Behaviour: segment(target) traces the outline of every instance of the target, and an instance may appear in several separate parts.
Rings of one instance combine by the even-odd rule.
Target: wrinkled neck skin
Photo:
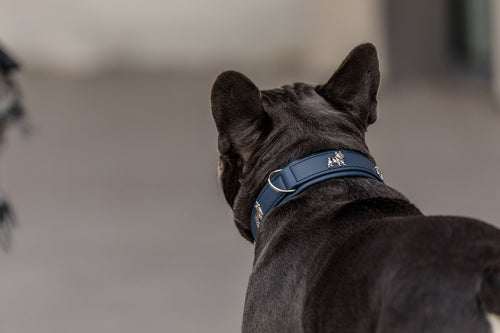
[[[249,156],[255,156],[255,160],[245,161],[246,165],[243,176],[240,180],[241,186],[235,198],[233,209],[234,219],[237,225],[243,226],[245,230],[250,230],[250,222],[253,205],[258,195],[266,183],[270,172],[281,168],[295,160],[320,151],[345,149],[359,152],[365,155],[376,165],[374,159],[370,154],[362,136],[358,133],[346,134],[341,137],[344,143],[331,141],[326,143],[312,144],[313,140],[291,145],[279,153],[282,161],[280,165],[276,164],[277,159],[273,151],[255,151]],[[330,187],[321,193],[315,193],[313,189],[322,188],[321,184],[315,185],[297,197],[305,197],[311,193],[315,196],[321,195],[328,199],[328,210],[337,209],[349,202],[349,197],[354,200],[362,198],[383,197],[399,199],[407,201],[402,194],[380,182],[361,178],[357,182],[336,180],[341,186]],[[241,234],[250,241],[253,241],[251,233]],[[352,197],[355,192],[357,197]]]
[[[288,103],[289,111],[283,112],[283,106],[273,101],[275,91],[263,92],[265,111],[272,116],[272,122],[268,125],[271,129],[268,133],[264,132],[260,140],[252,145],[254,148],[240,155],[243,159],[242,173],[239,180],[240,184],[239,190],[235,197],[232,207],[235,222],[243,236],[250,241],[254,241],[250,232],[250,217],[253,205],[258,195],[264,186],[270,173],[274,170],[282,168],[293,161],[321,151],[345,149],[356,151],[365,155],[375,164],[365,143],[365,130],[344,112],[335,110],[322,98],[315,96],[315,107],[320,116],[310,118],[304,106],[299,103],[293,104],[293,109]],[[295,84],[301,87],[300,92],[309,96],[313,90],[313,86]],[[334,123],[330,119],[335,119]]]
[[[264,186],[270,173],[276,169],[280,169],[295,160],[303,158],[314,153],[330,150],[350,150],[364,154],[376,165],[374,159],[370,154],[365,141],[366,125],[360,122],[352,113],[337,109],[316,93],[315,86],[302,83],[298,83],[278,89],[262,91],[263,107],[268,116],[265,124],[265,130],[261,130],[259,140],[252,135],[252,145],[247,145],[248,149],[240,152],[243,165],[240,178],[240,187],[232,206],[235,222],[243,236],[250,241],[254,241],[250,229],[250,224],[252,208],[257,197]],[[381,183],[365,187],[366,195],[378,196],[382,193],[390,192],[392,197],[402,198],[404,197]],[[343,201],[350,195],[349,191],[361,191],[350,186],[341,192],[332,189],[333,193],[324,193],[330,197],[330,206]],[[365,186],[362,180],[359,186]]]

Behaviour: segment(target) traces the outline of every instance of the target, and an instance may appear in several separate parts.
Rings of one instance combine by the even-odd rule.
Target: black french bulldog
[[[5,132],[10,124],[18,122],[23,119],[25,114],[21,102],[20,92],[13,78],[13,73],[19,69],[19,64],[0,47],[0,140],[2,140]],[[0,193],[0,246],[6,250],[10,247],[11,232],[14,221],[13,212],[11,206],[3,194]]]
[[[365,131],[377,118],[377,92],[380,78],[376,48],[370,44],[362,44],[352,51],[325,85],[297,83],[277,89],[260,91],[248,78],[238,72],[228,71],[221,74],[214,84],[211,96],[212,110],[218,131],[219,177],[225,197],[234,212],[234,221],[241,235],[250,241],[255,241],[255,258],[246,296],[242,332],[418,332],[453,333],[491,332],[499,329],[494,325],[500,314],[500,230],[488,224],[469,218],[447,216],[425,216],[400,193],[376,179],[360,176],[329,179],[317,183],[271,209],[263,218],[262,210],[255,214],[256,201],[272,171],[283,168],[292,162],[321,152],[333,150],[355,152],[374,164],[364,140]],[[329,166],[344,167],[338,159],[329,161]],[[250,226],[255,221],[258,227],[255,240]]]

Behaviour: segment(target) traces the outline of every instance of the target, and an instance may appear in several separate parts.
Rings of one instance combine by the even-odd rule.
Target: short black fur
[[[249,229],[252,206],[270,172],[298,159],[319,151],[345,149],[363,153],[374,162],[365,143],[365,129],[377,119],[377,93],[380,77],[375,46],[363,43],[353,50],[325,85],[297,83],[276,89],[260,91],[247,77],[234,71],[224,72],[217,79],[212,90],[212,110],[219,134],[219,174],[226,199],[233,209],[235,225],[245,238],[255,242],[255,258],[247,292],[242,330],[250,332],[490,332],[486,313],[500,314],[500,230],[480,221],[459,217],[425,216],[399,192],[382,183],[366,178],[333,179],[315,185],[269,212],[262,222],[255,241]]]

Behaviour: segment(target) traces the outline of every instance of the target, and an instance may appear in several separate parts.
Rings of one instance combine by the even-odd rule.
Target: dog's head
[[[229,71],[220,74],[213,86],[211,95],[212,111],[219,135],[218,139],[219,161],[219,177],[226,200],[233,209],[235,223],[242,235],[249,240],[253,240],[250,228],[250,216],[253,203],[271,171],[281,168],[292,161],[320,151],[338,149],[346,149],[360,152],[369,156],[364,137],[367,127],[377,119],[377,94],[380,76],[376,48],[370,44],[362,44],[351,51],[347,57],[326,84],[320,85],[297,83],[276,89],[260,91],[255,84],[241,73]]]

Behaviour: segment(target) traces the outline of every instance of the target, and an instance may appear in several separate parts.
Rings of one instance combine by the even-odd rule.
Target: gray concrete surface
[[[3,187],[15,205],[20,223],[15,232],[14,247],[10,254],[0,253],[0,332],[12,333],[151,332],[239,332],[246,284],[252,262],[252,246],[238,235],[216,180],[216,136],[209,109],[209,92],[216,73],[204,76],[162,76],[116,75],[79,81],[53,77],[27,76],[22,80],[35,129],[34,135],[26,140],[14,130],[10,131],[0,166]],[[496,209],[500,201],[499,150],[500,117],[489,104],[486,93],[474,87],[435,83],[422,83],[384,89],[380,97],[380,119],[368,132],[367,140],[389,184],[404,192],[427,213],[460,214],[479,217],[500,225]],[[254,80],[263,88],[274,87],[291,79],[258,77]]]

